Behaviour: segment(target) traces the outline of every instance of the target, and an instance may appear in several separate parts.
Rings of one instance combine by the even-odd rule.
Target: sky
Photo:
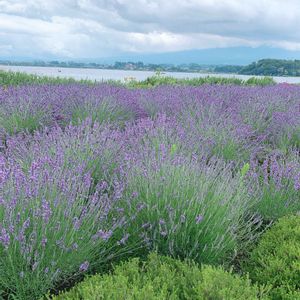
[[[146,53],[159,53],[197,49],[202,49],[236,47],[272,47],[300,53],[300,0],[145,0],[0,0],[0,57],[19,57],[48,58],[63,57],[68,59],[85,58],[96,58],[116,56],[125,53],[141,54]]]

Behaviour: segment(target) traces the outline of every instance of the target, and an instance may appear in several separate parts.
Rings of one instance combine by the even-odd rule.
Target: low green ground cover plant
[[[269,284],[272,286],[272,290],[270,294],[271,299],[277,300],[282,299],[300,299],[300,216],[299,215],[286,216],[282,218],[265,233],[260,240],[257,247],[252,252],[248,261],[244,266],[244,270],[250,274],[250,278],[256,282],[265,284]]]
[[[181,299],[207,299],[221,300],[226,299],[230,300],[239,299],[268,299],[267,294],[268,288],[256,285],[252,285],[250,281],[247,277],[243,278],[230,272],[226,272],[222,267],[214,267],[207,265],[199,266],[192,262],[183,262],[166,257],[162,257],[152,252],[145,263],[136,258],[117,266],[111,274],[103,275],[97,275],[87,278],[82,282],[68,292],[59,295],[52,298],[54,300],[70,299],[74,300],[85,299],[95,300],[106,299],[117,300],[121,299],[128,300],[132,299],[150,300]]]

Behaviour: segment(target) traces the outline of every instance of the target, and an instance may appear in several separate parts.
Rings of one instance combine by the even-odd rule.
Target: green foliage
[[[45,116],[43,112],[36,112],[33,114],[32,112],[28,112],[25,110],[21,111],[17,111],[10,115],[8,117],[3,114],[2,115],[0,110],[0,128],[3,128],[5,132],[6,133],[10,135],[26,131],[31,133],[40,128],[42,120],[43,120],[44,116]]]
[[[300,211],[300,196],[299,189],[297,186],[297,177],[300,171],[299,167],[300,163],[299,151],[292,148],[284,155],[278,157],[274,156],[270,156],[264,160],[263,166],[257,166],[255,171],[256,179],[254,182],[249,182],[252,191],[252,196],[255,211],[259,213],[262,218],[267,222],[273,221],[290,214],[294,214]]]
[[[65,78],[55,77],[43,76],[32,74],[28,74],[23,72],[19,72],[5,71],[0,70],[0,86],[25,85],[23,84],[60,84],[75,83],[90,84],[94,84],[95,82],[91,80],[78,80],[71,78]]]
[[[250,168],[250,164],[249,163],[245,163],[242,168],[241,171],[241,177],[244,177],[248,172]]]
[[[275,82],[272,77],[264,77],[260,78],[254,77],[250,77],[252,78],[247,79],[244,84],[247,85],[259,85],[263,86],[267,85],[271,85],[275,84]]]
[[[72,113],[72,121],[71,121],[73,125],[77,125],[81,123],[88,118],[91,119],[93,125],[96,122],[100,124],[107,122],[111,122],[111,123],[120,125],[124,125],[126,121],[133,119],[134,115],[130,110],[118,103],[112,99],[104,99],[99,103],[95,104],[91,102],[87,101],[82,105],[75,108]]]
[[[300,126],[293,128],[287,128],[286,132],[280,135],[279,134],[279,138],[277,138],[275,142],[278,148],[279,149],[285,153],[289,152],[289,148],[295,148],[300,149]]]
[[[218,84],[247,85],[266,85],[275,84],[272,78],[264,77],[266,78],[251,78],[247,80],[244,80],[237,78],[216,77],[212,76],[192,78],[183,78],[181,79],[169,76],[154,75],[156,76],[149,77],[143,81],[132,81],[128,83],[128,86],[134,88],[146,88],[153,87],[161,85],[178,85],[197,86],[205,84]]]
[[[272,285],[273,289],[271,293],[272,299],[300,299],[300,215],[296,216],[287,216],[281,219],[263,235],[258,245],[251,254],[249,261],[244,265],[244,270],[250,273],[250,278],[259,283],[270,284]]]
[[[131,260],[116,267],[112,274],[104,275],[97,275],[87,278],[81,283],[68,292],[59,295],[52,298],[54,300],[70,299],[74,300],[85,299],[93,300],[100,299],[123,300],[138,299],[142,300],[189,299],[208,299],[221,300],[226,299],[230,300],[239,299],[266,299],[266,293],[267,289],[252,284],[248,278],[242,278],[229,272],[224,271],[221,267],[204,266],[200,268],[194,263],[190,262],[183,262],[166,257],[161,257],[154,253],[148,256],[147,262],[142,262],[137,258]]]
[[[269,221],[276,220],[281,217],[285,216],[289,214],[294,213],[300,210],[299,191],[295,190],[293,183],[287,179],[285,188],[279,189],[274,182],[270,182],[268,185],[264,184],[261,184],[260,196],[258,196],[258,200],[255,206],[255,210],[262,216],[264,220]]]
[[[220,137],[216,136],[217,137],[214,145],[212,149],[212,155],[223,158],[227,161],[229,161],[238,160],[241,155],[245,156],[247,155],[245,150],[236,142],[232,139],[228,139],[225,141],[221,139],[226,139],[226,138],[225,134],[224,136],[220,135]]]
[[[124,85],[130,88],[145,88],[154,87],[160,85],[180,85],[197,86],[205,84],[222,84],[245,85],[266,85],[275,84],[272,78],[268,77],[262,78],[251,78],[247,80],[243,80],[238,78],[231,78],[210,76],[193,78],[183,78],[181,79],[169,76],[163,76],[158,72],[155,76],[149,77],[142,81],[130,80],[122,84],[120,80],[108,80],[104,82],[115,85]],[[78,83],[91,85],[98,83],[95,81],[86,79],[78,80],[70,78],[43,76],[21,72],[4,71],[0,70],[0,85],[5,87],[14,85],[35,84],[63,84]]]
[[[244,67],[240,70],[239,69],[239,74],[259,75],[268,76],[300,76],[300,60],[290,60],[270,59],[263,59],[256,62],[254,62]]]
[[[22,132],[27,132],[32,133],[43,126],[47,126],[48,115],[52,113],[47,105],[37,107],[39,106],[32,104],[31,100],[23,99],[19,99],[17,106],[4,105],[4,103],[0,103],[0,131],[2,130],[6,134],[11,135],[16,134]]]

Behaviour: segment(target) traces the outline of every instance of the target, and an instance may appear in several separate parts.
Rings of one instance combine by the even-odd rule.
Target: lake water
[[[155,72],[147,71],[114,70],[102,69],[71,68],[43,67],[17,66],[6,66],[0,65],[0,70],[7,70],[23,72],[30,74],[34,74],[41,75],[57,77],[71,77],[77,79],[87,79],[99,81],[111,79],[116,80],[124,80],[131,77],[137,80],[143,80],[151,76],[155,75]],[[178,78],[193,78],[211,76],[230,78],[234,77],[247,80],[249,78],[254,76],[243,75],[228,74],[196,73],[170,72],[163,73],[168,76],[172,76]],[[281,83],[285,82],[288,83],[300,83],[300,77],[272,77],[276,82]],[[255,76],[256,77],[262,77],[260,76]]]

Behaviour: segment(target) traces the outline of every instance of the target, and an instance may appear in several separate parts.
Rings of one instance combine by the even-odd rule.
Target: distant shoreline
[[[39,67],[44,68],[65,69],[80,69],[101,70],[110,70],[127,71],[154,72],[158,72],[162,73],[166,72],[173,73],[175,72],[180,73],[197,73],[201,74],[205,73],[214,74],[227,74],[222,72],[216,73],[211,71],[203,70],[196,71],[192,70],[167,70],[147,69],[126,69],[110,67],[101,67],[83,66],[77,67],[79,66],[62,66],[42,65],[33,65],[35,64],[29,65],[19,64],[15,64],[9,63],[11,64],[6,64],[0,63],[0,66],[3,67],[15,66],[18,67]],[[234,74],[236,73],[231,73]]]
[[[73,78],[77,80],[93,80],[97,81],[110,80],[126,80],[125,77],[131,77],[138,81],[144,80],[157,74],[155,71],[144,70],[132,70],[89,68],[80,68],[56,67],[52,66],[48,67],[44,66],[31,66],[9,65],[0,65],[0,70],[26,73],[41,76],[45,76],[67,78]],[[236,78],[246,80],[252,77],[260,78],[267,77],[272,77],[276,83],[285,83],[300,84],[300,77],[284,76],[272,76],[250,75],[245,75],[233,73],[195,72],[177,72],[161,71],[160,74],[164,76],[169,76],[181,79],[186,78],[208,77]]]
[[[87,63],[71,62],[73,61],[65,62],[53,61],[47,62],[43,61],[27,62],[3,60],[0,59],[0,65],[3,67],[29,67],[50,68],[59,70],[62,69],[74,69],[97,70],[111,70],[133,72],[148,72],[171,73],[185,73],[218,75],[229,75],[227,74],[238,76],[243,75],[269,77],[300,77],[300,60],[288,60],[266,59],[262,59],[245,66],[239,65],[207,65],[194,63],[188,64],[172,65],[174,64],[145,64],[142,62],[116,62],[113,64]]]

